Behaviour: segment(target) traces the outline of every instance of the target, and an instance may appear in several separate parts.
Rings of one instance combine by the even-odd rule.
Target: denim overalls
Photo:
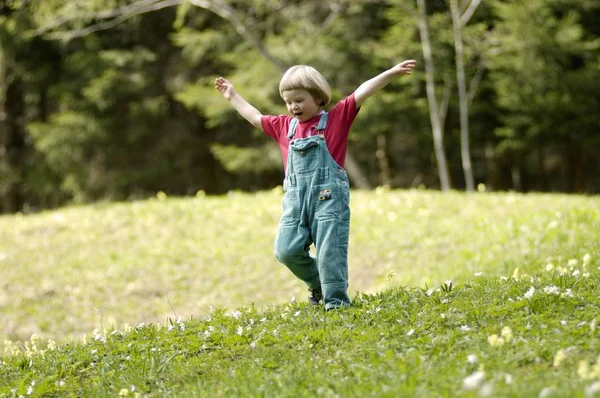
[[[291,121],[288,133],[290,142],[284,184],[283,212],[275,242],[275,257],[311,288],[321,287],[326,310],[350,304],[348,293],[348,267],[347,260],[350,216],[349,201],[349,183],[345,170],[336,163],[328,151],[323,134],[327,123],[327,113],[323,113],[316,129],[318,134],[305,138],[293,139],[298,122],[297,118]],[[314,241],[316,248],[316,259],[309,255],[309,247]]]

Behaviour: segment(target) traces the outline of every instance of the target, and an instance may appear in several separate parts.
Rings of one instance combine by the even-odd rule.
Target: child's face
[[[292,89],[294,90],[283,91],[282,96],[287,106],[288,111],[295,117],[301,121],[307,121],[316,115],[321,109],[318,104],[320,100],[314,98],[307,90],[301,89]]]

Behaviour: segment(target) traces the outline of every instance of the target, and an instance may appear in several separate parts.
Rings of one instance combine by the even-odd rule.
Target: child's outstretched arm
[[[410,75],[412,70],[416,65],[416,60],[406,60],[385,71],[360,85],[354,93],[357,108],[360,107],[368,98],[387,85],[394,77],[404,75]]]
[[[262,114],[242,97],[237,92],[232,84],[227,80],[222,77],[220,77],[215,80],[215,88],[221,93],[225,99],[229,100],[238,113],[254,126],[262,130],[261,118]]]

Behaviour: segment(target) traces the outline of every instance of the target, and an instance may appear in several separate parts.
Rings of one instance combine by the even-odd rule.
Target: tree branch
[[[467,9],[460,18],[460,22],[461,26],[462,26],[466,25],[473,15],[477,8],[481,2],[481,0],[471,0],[471,1]]]
[[[108,10],[86,15],[85,13],[72,13],[67,16],[63,16],[55,19],[49,23],[37,29],[35,33],[37,35],[41,35],[65,24],[66,23],[79,18],[86,17],[97,20],[114,18],[130,13],[134,13],[138,15],[136,11],[149,6],[158,6],[161,8],[165,8],[159,6],[169,0],[138,0],[138,1],[129,5],[120,8]],[[172,4],[166,5],[171,6]]]
[[[234,26],[238,34],[247,41],[254,45],[254,46],[261,54],[264,57],[277,66],[281,71],[285,70],[285,66],[282,61],[275,57],[269,52],[266,49],[261,42],[243,23],[240,19],[236,10],[232,7],[219,1],[197,0],[187,0],[193,5],[212,12],[229,22]]]
[[[81,16],[66,17],[58,18],[50,24],[41,28],[36,31],[36,35],[43,35],[52,40],[60,40],[69,41],[75,38],[83,37],[98,31],[107,30],[114,27],[135,16],[165,8],[180,5],[182,0],[162,0],[158,2],[154,0],[141,0],[129,6],[114,10],[109,10],[92,15],[92,19],[111,19],[111,20],[94,24],[83,29],[53,32],[47,33],[52,29]]]

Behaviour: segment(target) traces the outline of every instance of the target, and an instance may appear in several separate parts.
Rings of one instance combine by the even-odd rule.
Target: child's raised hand
[[[402,75],[407,74],[405,75],[410,75],[412,70],[416,67],[416,61],[414,60],[406,60],[396,65],[392,68],[392,70],[395,74]]]
[[[220,77],[215,80],[215,88],[223,95],[225,99],[230,100],[235,93],[235,91],[234,87],[229,81],[222,77]]]

